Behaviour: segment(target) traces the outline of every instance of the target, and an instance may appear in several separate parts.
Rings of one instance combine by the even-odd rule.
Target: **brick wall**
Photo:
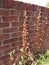
[[[29,39],[30,40],[28,40],[30,44],[30,46],[29,46],[31,51],[35,50],[33,48],[33,42],[36,30],[35,32],[35,30],[37,19],[38,12],[37,11],[41,10],[42,14],[41,13],[42,19],[41,17],[40,21],[44,22],[44,17],[47,17],[48,18],[47,21],[48,24],[47,25],[45,37],[42,43],[42,45],[41,49],[43,50],[48,48],[49,50],[49,9],[44,7],[39,6],[32,4],[33,5],[25,3],[11,0],[0,0],[0,65],[10,65],[10,63],[9,58],[10,60],[8,53],[14,49],[16,50],[15,55],[14,53],[14,58],[18,56],[19,52],[19,48],[23,47],[22,46],[22,38],[23,24],[24,19],[23,14],[24,16],[24,11],[28,12],[27,13],[26,16],[28,17],[27,20],[28,27],[29,37],[28,35]]]

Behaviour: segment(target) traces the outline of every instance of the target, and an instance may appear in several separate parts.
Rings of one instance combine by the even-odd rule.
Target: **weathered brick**
[[[10,34],[0,34],[0,40],[2,40],[10,38]]]
[[[13,33],[12,32],[11,37],[17,37],[18,35],[18,33]]]
[[[19,31],[17,35],[20,36],[22,36],[22,31]]]
[[[0,41],[0,47],[2,45],[2,41]]]
[[[7,7],[9,8],[13,8],[14,1],[12,0],[7,0]]]
[[[3,65],[3,63],[4,62],[0,61],[0,65]]]
[[[4,65],[9,65],[10,58],[8,58],[3,61]]]
[[[7,44],[10,43],[15,42],[19,39],[16,37],[14,38],[8,39],[3,41],[3,44]]]
[[[18,5],[18,10],[23,10],[24,9],[23,5],[24,3],[23,2],[19,2]]]
[[[7,0],[0,0],[0,8],[8,7],[7,6]]]
[[[1,7],[1,1],[3,0],[0,0],[0,9]]]
[[[35,30],[29,30],[29,34],[35,33]]]
[[[34,30],[35,29],[35,25],[34,27],[33,25],[29,27],[29,30]]]
[[[18,16],[4,16],[2,17],[3,21],[7,21],[5,22],[9,21],[7,22],[12,21],[10,22],[14,21],[18,21]]]
[[[21,35],[19,38],[19,41],[23,41],[23,39]]]
[[[46,8],[46,12],[49,13],[49,8]]]
[[[0,57],[4,56],[3,55],[3,52],[1,50],[0,52]]]
[[[3,29],[3,33],[8,33],[17,32],[18,31],[17,27],[15,28],[5,28]]]
[[[15,42],[11,43],[11,47],[17,47],[22,46],[22,42],[20,40],[19,42]],[[16,48],[16,50],[17,50],[17,49]]]
[[[18,1],[14,1],[13,9],[14,7],[14,9],[18,9],[18,4],[19,2]]]
[[[0,28],[3,28],[11,26],[10,25],[10,23],[0,23]]]
[[[20,28],[19,26],[19,31],[23,31],[23,26],[21,26]]]
[[[11,10],[11,15],[23,16],[24,15],[24,11],[20,10],[21,11],[17,10]]]
[[[13,42],[15,43],[11,43],[11,47],[13,47],[17,46],[17,42]]]
[[[10,43],[15,41],[14,38],[12,39],[4,40],[3,43],[4,44]]]
[[[0,47],[0,51],[2,51],[10,48],[10,44],[5,45],[1,46]]]
[[[38,7],[37,5],[32,4],[32,11],[37,11]]]
[[[2,29],[0,29],[0,34],[2,34]]]
[[[33,15],[32,14],[32,12],[27,11],[26,15],[29,16]]]
[[[0,23],[1,21],[1,16],[0,18]]]
[[[16,27],[23,26],[23,21],[21,22],[12,22],[11,25],[12,27]]]
[[[44,17],[42,16],[41,15],[40,20],[44,20]]]
[[[9,57],[8,53],[7,55],[3,55],[5,56],[0,57],[0,61],[3,61],[9,58]]]
[[[21,16],[19,16],[19,21],[24,21],[25,17]]]
[[[32,21],[30,20],[33,18],[28,16],[26,20],[28,21]]]
[[[10,15],[11,13],[11,11],[7,9],[0,9],[0,15]]]
[[[11,48],[7,50],[4,51],[5,56],[6,55],[12,51],[18,48],[16,47],[12,47],[14,48]]]
[[[32,16],[32,21],[37,21],[37,16],[33,17]]]
[[[12,8],[13,6],[13,0],[0,0],[0,8]]]
[[[39,9],[41,9],[41,12],[46,12],[46,8],[41,6],[39,6]]]
[[[30,4],[24,3],[23,6],[24,6],[24,10],[28,10],[31,11],[32,9],[32,5]]]

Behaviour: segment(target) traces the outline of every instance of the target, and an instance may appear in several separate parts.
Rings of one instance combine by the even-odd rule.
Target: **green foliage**
[[[47,2],[46,5],[47,8],[49,8],[49,2]]]
[[[32,54],[27,54],[29,55],[22,55],[21,57],[18,65],[31,65],[33,61],[32,56]],[[24,49],[22,48],[19,50],[22,52],[24,52]]]
[[[10,60],[14,60],[13,55],[15,54],[15,50],[11,51],[10,53],[8,53],[10,56]],[[13,64],[14,65],[16,65],[15,61]]]
[[[46,51],[42,53],[38,54],[37,65],[49,65],[49,50]]]
[[[14,53],[15,55],[15,50],[14,50],[9,53],[8,53],[10,56],[11,61],[13,58]]]

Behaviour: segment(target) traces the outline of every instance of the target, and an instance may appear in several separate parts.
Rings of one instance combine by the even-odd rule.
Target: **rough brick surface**
[[[20,54],[19,49],[20,48],[22,47],[22,38],[23,24],[25,18],[24,15],[24,11],[26,11],[27,21],[26,19],[27,23],[27,28],[29,33],[28,36],[29,39],[27,40],[30,44],[29,47],[32,53],[33,53],[35,48],[34,47],[35,34],[36,36],[35,32],[36,34],[36,27],[37,21],[38,11],[41,11],[40,16],[41,14],[40,22],[42,23],[42,27],[43,25],[45,20],[44,19],[46,16],[47,18],[47,24],[46,31],[44,39],[42,43],[41,49],[42,51],[46,49],[49,49],[49,8],[47,8],[40,6],[32,4],[25,3],[12,0],[0,0],[0,65],[10,65],[10,58],[8,53],[12,51],[12,50],[16,50],[16,52],[13,57],[14,57],[14,61],[16,57],[17,58],[18,55]]]

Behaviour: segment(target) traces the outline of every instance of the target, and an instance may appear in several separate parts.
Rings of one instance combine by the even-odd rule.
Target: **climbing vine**
[[[36,26],[36,33],[34,43],[34,47],[35,53],[39,51],[41,48],[42,42],[44,38],[46,30],[47,22],[47,17],[44,17],[44,20],[42,22],[41,18],[42,18],[41,14],[42,14],[41,10],[39,10],[38,13]]]

